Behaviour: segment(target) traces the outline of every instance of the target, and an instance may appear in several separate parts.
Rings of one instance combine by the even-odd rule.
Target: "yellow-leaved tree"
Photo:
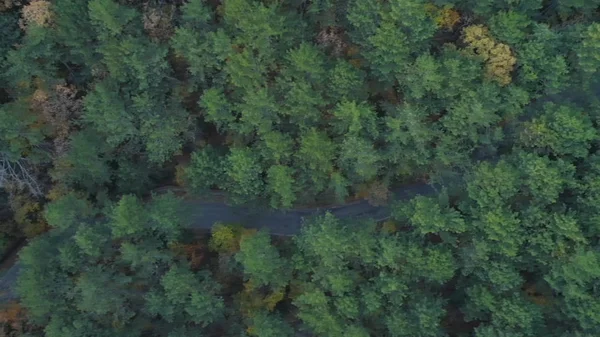
[[[508,45],[496,41],[490,34],[488,28],[482,25],[472,25],[465,28],[463,34],[463,39],[468,45],[468,50],[473,53],[480,56],[485,60],[487,75],[502,85],[508,85],[512,80],[511,73],[516,63],[516,59]]]

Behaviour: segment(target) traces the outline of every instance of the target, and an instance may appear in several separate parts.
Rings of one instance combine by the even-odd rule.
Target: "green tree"
[[[581,112],[577,107],[566,105],[560,105],[552,103],[546,103],[543,109],[544,113],[539,118],[535,118],[524,125],[524,129],[521,135],[521,143],[525,146],[534,148],[544,154],[551,153],[560,156],[570,156],[582,158],[587,156],[592,142],[598,138],[597,132],[594,128],[591,120],[588,115]]]
[[[289,279],[289,270],[285,260],[281,257],[277,249],[271,243],[271,238],[268,232],[262,230],[254,234],[243,238],[240,242],[240,250],[236,255],[236,259],[243,267],[245,276],[260,286],[266,285],[276,289],[286,286]]]
[[[216,149],[210,146],[206,146],[200,150],[193,153],[191,158],[191,162],[185,171],[186,179],[193,191],[198,192],[205,191],[215,186],[222,186],[222,178],[225,171],[225,159],[219,155]]]
[[[450,249],[428,244],[414,237],[378,232],[373,223],[345,224],[328,214],[305,225],[296,240],[298,250],[293,260],[303,286],[303,293],[294,300],[294,305],[298,307],[298,316],[317,334],[332,336],[350,335],[355,336],[383,335],[402,336],[443,336],[440,322],[444,313],[442,300],[428,293],[451,279],[457,269]],[[422,291],[411,288],[419,284]]]
[[[415,231],[422,235],[431,234],[440,234],[444,240],[452,240],[454,235],[462,233],[467,230],[467,224],[459,212],[449,207],[449,205],[444,205],[434,198],[419,196],[407,203],[401,204],[393,209],[393,217],[402,221],[408,221],[411,225],[415,227]]]
[[[384,80],[390,81],[396,76],[402,74],[407,64],[413,61],[415,56],[428,49],[428,41],[433,35],[437,28],[434,22],[426,12],[424,4],[419,1],[393,1],[380,10],[381,20],[374,34],[368,37],[369,50],[364,55],[373,66],[374,70],[382,76]]]
[[[124,197],[105,218],[94,217],[92,213],[86,212],[75,215],[72,210],[57,204],[48,213],[57,222],[62,215],[64,223],[56,225],[57,229],[37,238],[23,251],[21,261],[24,267],[18,285],[23,305],[27,307],[32,321],[45,326],[45,333],[50,336],[59,336],[64,333],[75,336],[135,336],[151,330],[156,333],[195,326],[207,328],[221,319],[224,306],[221,298],[215,294],[220,290],[207,271],[193,272],[184,264],[180,262],[168,246],[180,239],[182,221],[180,204],[174,196],[169,194],[155,199],[146,206],[132,196]],[[60,203],[70,201],[69,196]],[[75,240],[66,240],[71,235]]]
[[[339,102],[347,100],[365,101],[367,97],[367,93],[365,81],[366,76],[365,72],[353,66],[347,61],[338,59],[329,72],[328,82],[329,86],[328,93],[333,102]]]
[[[567,55],[563,52],[570,49],[561,41],[561,35],[546,25],[537,23],[532,25],[532,29],[533,33],[521,44],[516,46],[516,50],[519,67],[517,76],[519,81],[529,90],[535,92],[539,91],[550,94],[556,93],[570,81],[568,77],[569,69],[567,61]]]
[[[332,122],[333,130],[339,134],[357,136],[361,135],[368,138],[374,139],[378,136],[377,121],[377,116],[373,109],[364,103],[357,103],[354,101],[344,101],[336,105],[336,110],[332,111],[335,118]]]
[[[25,35],[21,40],[17,49],[10,50],[5,57],[9,66],[4,76],[8,79],[13,88],[28,88],[32,79],[37,79],[50,83],[57,81],[58,67],[58,63],[62,56],[62,54],[56,42],[57,37],[50,28],[34,25],[29,27]]]
[[[335,152],[336,148],[335,144],[331,141],[327,135],[313,128],[303,133],[301,137],[300,142],[299,149],[296,154],[298,162],[303,169],[302,173],[307,181],[312,181],[314,190],[318,192],[323,190],[330,174],[333,170],[333,161],[335,158]]]
[[[48,204],[45,213],[45,218],[49,225],[55,228],[67,228],[75,226],[81,221],[91,217],[94,213],[94,209],[87,200],[83,200],[73,193],[70,193],[65,196]]]
[[[261,177],[262,173],[262,168],[258,156],[249,149],[245,148],[232,148],[230,153],[227,157],[226,162],[225,173],[228,178],[227,189],[232,195],[232,200],[237,203],[242,203],[252,201],[259,197],[263,193],[264,184]]]
[[[258,146],[262,156],[265,160],[267,162],[275,164],[287,164],[289,163],[294,152],[294,143],[290,134],[284,133],[274,130],[267,133],[261,137],[262,143]]]
[[[430,95],[441,90],[444,78],[440,70],[441,66],[440,62],[431,55],[429,54],[425,54],[418,56],[411,68],[407,69],[406,74],[398,78],[406,89],[411,97],[417,99],[421,99],[427,95]]]
[[[307,43],[303,43],[296,48],[290,50],[285,57],[285,66],[282,70],[278,82],[278,90],[284,98],[280,114],[288,117],[291,123],[300,125],[302,127],[316,126],[320,121],[321,113],[327,103],[325,95],[326,63],[325,55],[314,45]]]
[[[198,104],[205,110],[206,114],[205,119],[215,124],[219,130],[225,130],[231,127],[231,123],[235,120],[235,116],[229,103],[222,90],[215,88],[211,88],[205,91]]]
[[[107,135],[106,141],[114,147],[127,140],[139,136],[139,131],[136,127],[135,115],[131,114],[126,103],[123,99],[116,81],[106,80],[96,84],[95,88],[86,96],[84,101],[85,111],[83,119],[92,125],[98,130],[102,130],[102,133]]]
[[[353,178],[354,181],[367,181],[377,177],[379,171],[382,166],[380,155],[372,142],[363,138],[357,137],[346,137],[343,142],[340,149],[340,155],[339,160],[340,166],[348,172],[348,176]]]
[[[273,95],[267,90],[263,88],[257,89],[250,91],[244,96],[242,104],[235,107],[240,113],[240,122],[238,127],[238,131],[243,134],[254,134],[256,133],[260,135],[270,132],[274,125],[278,123],[277,112],[278,108],[275,102]]]
[[[260,337],[289,337],[293,336],[294,332],[290,325],[280,317],[276,315],[263,312],[258,312],[252,319],[252,323],[249,334],[253,336]]]
[[[267,172],[267,189],[271,195],[271,207],[276,208],[291,208],[296,198],[295,193],[296,188],[295,180],[293,176],[293,169],[287,166],[275,165],[270,168]]]
[[[560,259],[554,261],[551,271],[545,278],[554,290],[560,293],[558,309],[562,314],[576,322],[575,329],[591,335],[598,333],[599,321],[599,317],[596,309],[600,303],[598,299],[598,290],[597,286],[600,275],[599,262],[599,257],[596,251],[585,249],[579,249],[576,253],[570,256]]]
[[[64,158],[60,159],[52,174],[54,179],[73,187],[83,187],[85,191],[92,194],[101,191],[106,185],[110,183],[112,174],[110,165],[111,155],[103,137],[92,130],[86,129],[72,135],[70,143],[71,148]]]
[[[107,40],[124,34],[133,33],[139,33],[141,30],[141,22],[139,13],[134,10],[134,9],[123,6],[112,0],[90,0],[88,3],[89,16],[99,35],[103,39]]]
[[[4,78],[6,72],[8,67],[7,56],[12,47],[18,42],[21,37],[21,32],[19,31],[18,20],[18,15],[15,13],[8,13],[2,12],[0,15],[0,27],[4,27],[0,31],[0,41],[2,41],[0,44],[0,71],[3,75],[1,76],[2,80],[7,81],[8,79]]]
[[[91,76],[92,68],[98,64],[99,60],[99,56],[95,48],[90,48],[90,45],[97,43],[98,37],[96,32],[91,23],[90,12],[88,9],[88,1],[64,0],[59,0],[54,3],[54,7],[56,16],[56,31],[61,45],[68,47],[69,61],[83,68],[81,70],[69,69],[70,76],[76,76],[76,80],[82,82],[86,80]]]
[[[582,70],[587,73],[595,73],[600,65],[600,60],[597,55],[600,47],[600,24],[594,23],[589,25],[582,35],[583,40],[577,51],[577,55],[579,60],[579,65]]]

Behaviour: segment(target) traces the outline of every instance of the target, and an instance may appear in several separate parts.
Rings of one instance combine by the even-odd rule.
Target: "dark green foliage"
[[[1,213],[5,227],[35,222],[39,234],[22,252],[19,288],[30,326],[23,331],[1,330],[5,335],[86,336],[292,336],[303,330],[316,336],[469,337],[583,337],[600,335],[600,188],[599,123],[600,17],[598,0],[400,0],[378,1],[354,0],[275,1],[271,0],[177,1],[98,0],[0,1],[0,185],[9,199]],[[301,231],[292,239],[225,223],[215,227],[207,239],[205,219],[235,218],[247,211],[249,224],[255,218],[280,219],[283,232]],[[173,196],[155,196],[152,188],[181,184],[180,194],[188,193],[187,205],[210,210],[203,220],[198,211],[192,224],[182,217],[188,213]],[[425,191],[422,181],[434,183],[438,192],[408,200],[389,201],[409,190]],[[349,209],[375,215],[380,222],[345,218]],[[343,218],[324,213],[324,207],[348,202],[332,211]],[[236,214],[211,213],[211,207],[233,210]],[[182,236],[181,227],[194,231]]]
[[[180,226],[184,223],[180,204],[171,194],[156,198],[151,204],[144,205],[133,196],[124,196],[105,220],[95,221],[90,212],[84,212],[84,203],[76,210],[66,209],[65,204],[73,200],[71,195],[56,202],[48,210],[49,221],[54,222],[57,229],[36,239],[23,251],[21,259],[25,271],[19,279],[19,289],[23,303],[30,309],[30,319],[45,326],[45,333],[49,336],[60,336],[65,333],[76,336],[85,335],[93,331],[95,335],[137,336],[150,327],[156,332],[196,326],[206,327],[222,319],[223,301],[216,294],[219,287],[212,279],[208,270],[195,274],[168,247],[181,237]],[[78,222],[73,212],[77,212]]]
[[[219,155],[216,150],[211,147],[205,147],[200,151],[193,153],[190,166],[186,169],[186,177],[192,189],[197,192],[201,192],[209,189],[212,187],[221,185],[222,180],[224,173],[224,160]]]
[[[18,21],[18,15],[15,13],[0,13],[0,27],[2,27],[0,30],[0,73],[4,74],[7,68],[8,64],[6,59],[9,52],[19,40],[21,33],[19,30]],[[5,81],[7,80],[3,77],[6,75],[0,75],[2,80]]]
[[[348,334],[355,336],[383,335],[406,336],[443,336],[439,323],[444,313],[442,300],[425,295],[452,277],[456,266],[450,251],[442,247],[420,246],[423,242],[415,241],[396,235],[378,233],[372,223],[365,223],[354,226],[344,226],[330,214],[305,227],[297,240],[299,253],[295,258],[297,267],[302,276],[304,292],[294,302],[300,311],[298,315],[317,335],[342,336]],[[420,282],[420,291],[414,291],[414,282]],[[360,275],[373,275],[367,279]]]

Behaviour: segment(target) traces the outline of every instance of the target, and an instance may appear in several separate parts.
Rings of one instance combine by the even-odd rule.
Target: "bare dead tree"
[[[11,184],[13,184],[22,189],[27,189],[33,196],[41,196],[43,193],[36,177],[32,172],[31,166],[28,160],[23,158],[16,160],[9,160],[7,154],[0,152],[0,188],[4,188]]]

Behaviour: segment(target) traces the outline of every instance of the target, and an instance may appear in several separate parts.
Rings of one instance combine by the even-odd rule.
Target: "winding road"
[[[210,229],[216,222],[240,224],[247,228],[254,228],[258,229],[267,228],[272,235],[283,236],[290,236],[299,233],[305,219],[328,212],[340,218],[356,219],[361,218],[370,218],[380,221],[389,218],[391,211],[389,206],[374,206],[363,200],[342,205],[331,207],[289,210],[256,209],[240,206],[233,206],[222,203],[215,203],[193,200],[185,200],[186,205],[191,212],[192,221],[190,227],[196,229]],[[424,183],[403,186],[393,191],[393,200],[406,200],[418,195],[432,195],[436,193],[436,189],[432,186]]]
[[[390,206],[374,206],[363,200],[337,206],[318,208],[287,210],[288,211],[244,207],[229,205],[223,202],[208,202],[203,200],[187,199],[183,201],[191,216],[190,228],[201,230],[210,230],[216,222],[240,224],[247,228],[254,228],[258,229],[267,228],[272,235],[283,236],[291,236],[299,233],[305,219],[328,212],[340,218],[358,219],[363,218],[370,218],[380,221],[386,220],[391,215]],[[17,260],[0,278],[0,304],[11,302],[18,298],[14,288],[20,269],[20,264]],[[425,183],[418,183],[404,186],[393,191],[393,200],[406,200],[419,195],[431,195],[436,194],[436,188]]]

